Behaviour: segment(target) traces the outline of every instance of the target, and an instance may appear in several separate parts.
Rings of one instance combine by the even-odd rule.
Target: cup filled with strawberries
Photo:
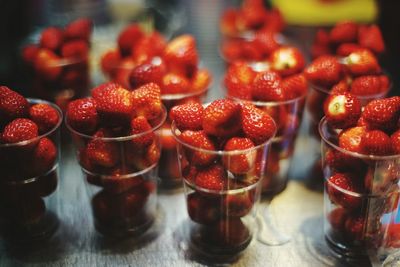
[[[156,217],[157,197],[157,180],[156,173],[161,150],[160,138],[157,131],[166,120],[166,111],[161,101],[159,86],[153,83],[143,85],[132,91],[127,90],[117,83],[110,82],[99,85],[93,89],[90,97],[75,100],[69,103],[66,115],[66,124],[71,133],[74,142],[76,146],[77,158],[83,172],[91,202],[92,211],[96,230],[105,236],[112,236],[116,237],[130,235],[134,236],[142,234],[151,226]]]
[[[170,115],[172,119],[172,132],[178,143],[179,162],[182,174],[188,213],[190,219],[188,225],[188,236],[192,248],[203,255],[214,257],[233,257],[246,249],[252,239],[252,235],[255,229],[255,217],[261,189],[262,180],[265,176],[268,151],[270,143],[276,132],[276,124],[270,116],[250,103],[238,103],[228,99],[214,101],[207,105],[203,106],[197,103],[188,103],[176,106],[171,110]]]
[[[88,92],[90,84],[89,65],[90,40],[93,27],[91,20],[83,18],[71,22],[64,27],[57,27],[53,26],[45,28],[39,35],[37,43],[25,45],[22,50],[22,58],[26,66],[29,80],[29,90],[32,95],[54,102],[64,110],[70,100],[85,96]]]
[[[263,193],[267,195],[274,195],[280,192],[285,188],[287,181],[287,176],[291,158],[294,150],[294,145],[302,118],[308,86],[306,78],[302,73],[305,63],[303,55],[297,48],[289,46],[283,46],[273,51],[268,61],[248,63],[238,61],[231,64],[226,73],[224,79],[224,85],[226,89],[227,96],[231,99],[241,102],[251,102],[258,108],[269,114],[274,120],[277,126],[277,133],[271,143],[271,145],[266,175],[263,181]]]
[[[322,140],[322,163],[325,180],[325,237],[331,249],[340,257],[359,258],[367,256],[367,250],[374,251],[388,243],[388,238],[394,238],[387,234],[390,225],[395,219],[399,202],[400,156],[400,96],[373,100],[362,109],[361,101],[355,96],[346,92],[329,95],[324,105],[325,117],[320,121],[319,129]],[[389,242],[396,243],[395,239]]]
[[[0,167],[1,171],[0,182],[0,225],[5,238],[12,242],[26,242],[50,237],[55,231],[59,224],[57,213],[58,193],[59,131],[62,120],[62,111],[54,104],[46,101],[35,99],[27,99],[18,93],[5,86],[0,86]]]

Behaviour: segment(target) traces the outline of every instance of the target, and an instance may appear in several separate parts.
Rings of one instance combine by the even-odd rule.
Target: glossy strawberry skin
[[[225,169],[222,166],[218,165],[212,165],[207,168],[199,171],[196,176],[195,181],[196,186],[197,186],[203,189],[211,190],[215,190],[219,191],[224,190],[227,185],[226,177],[227,177]]]
[[[81,99],[77,99],[69,103],[66,114],[67,118],[67,123],[75,130],[79,132],[90,134],[94,132],[99,124],[99,120],[96,107],[96,104],[93,98],[85,98]]]
[[[191,146],[203,149],[212,151],[217,150],[212,140],[202,131],[196,131],[186,130],[180,135],[180,139],[185,143]],[[185,153],[188,158],[188,160],[191,164],[198,165],[202,166],[211,164],[215,160],[216,156],[210,153],[204,153],[199,151],[195,151],[194,149],[184,147]]]
[[[22,141],[26,141],[37,137],[38,135],[38,128],[36,124],[31,120],[22,118],[19,118],[12,121],[4,127],[1,140],[4,143],[17,143]]]
[[[244,104],[242,107],[242,113],[241,122],[245,136],[249,138],[253,141],[256,146],[265,142],[269,139],[272,138],[276,130],[276,126],[272,118],[266,113],[262,111],[251,105]]]
[[[99,129],[94,135],[92,140],[88,142],[85,153],[87,158],[92,165],[102,168],[110,168],[116,166],[120,159],[119,158],[118,148],[115,143],[109,141],[105,141],[101,138],[108,137],[112,137],[111,133],[105,129]]]
[[[141,135],[136,137],[132,140],[134,146],[139,149],[144,148],[150,146],[153,142],[155,137],[153,132],[152,131],[152,126],[150,125],[145,117],[139,116],[140,117],[133,118],[131,122],[131,134],[134,135]]]
[[[189,80],[184,77],[183,75],[173,73],[169,73],[165,75],[164,75],[161,82],[161,93],[162,95],[175,94],[187,94],[190,89],[190,84]]]
[[[391,137],[392,148],[394,153],[396,154],[400,154],[400,130],[398,130],[392,134]]]
[[[62,72],[62,66],[60,65],[61,57],[60,57],[52,51],[47,49],[40,49],[35,59],[34,66],[35,70],[40,77],[47,81],[53,81],[57,80],[60,76]]]
[[[220,202],[218,197],[208,196],[196,192],[187,195],[187,206],[189,217],[195,222],[206,225],[215,223],[221,216],[221,211],[219,207]]]
[[[226,210],[226,212],[227,216],[232,217],[242,217],[246,216],[250,212],[254,205],[254,192],[250,191],[244,191],[244,192],[226,195],[224,201],[224,210]]]
[[[345,173],[336,173],[329,178],[327,182],[327,192],[330,200],[339,205],[345,208],[351,209],[355,209],[359,207],[361,203],[362,199],[360,196],[354,196],[348,193],[349,192],[356,193],[360,193],[360,186],[355,182],[353,177],[349,174]]]
[[[72,40],[79,39],[88,42],[90,41],[90,37],[93,29],[93,24],[91,20],[86,18],[82,18],[74,21],[68,24],[65,28],[64,33],[64,37],[68,40]]]
[[[367,131],[367,133],[363,135],[361,140],[361,144],[360,144],[364,153],[370,155],[379,155],[377,156],[387,155],[391,154],[392,150],[392,145],[391,140],[389,136],[383,132],[379,130],[370,130],[372,131]]]
[[[328,220],[331,225],[332,228],[336,231],[342,232],[345,228],[345,223],[348,217],[347,211],[343,208],[342,207],[338,207],[330,212],[328,215]]]
[[[335,128],[344,129],[354,126],[358,123],[357,122],[361,115],[361,103],[358,98],[351,94],[347,93],[341,94],[334,94],[329,96],[325,101],[324,106],[324,110],[327,122],[331,126]]]
[[[182,131],[185,130],[202,130],[202,124],[203,120],[204,110],[203,106],[199,103],[194,102],[190,102],[185,104],[179,105],[172,108],[169,115],[170,119],[174,121],[177,128]]]
[[[33,155],[33,165],[31,166],[35,175],[41,175],[45,173],[51,169],[54,165],[57,157],[57,153],[58,153],[57,149],[53,142],[49,139],[45,137],[40,139],[37,145],[34,150]]]
[[[375,75],[364,75],[366,76],[361,76],[354,79],[351,85],[351,87],[350,92],[355,95],[360,96],[376,95],[377,94],[381,92],[382,90],[381,80],[379,76]]]
[[[356,76],[374,74],[378,74],[380,71],[380,67],[378,62],[375,56],[369,50],[365,49],[361,49],[352,53],[348,56],[345,59],[346,64],[347,68],[350,72],[352,74]]]
[[[345,222],[345,231],[347,235],[347,237],[351,240],[359,241],[364,239],[364,235],[365,219],[361,216],[350,216]]]
[[[130,24],[119,34],[117,42],[118,42],[119,51],[120,51],[122,55],[129,55],[131,52],[132,47],[142,38],[143,38],[144,34],[143,32],[138,25],[134,24]]]
[[[342,68],[340,64],[337,59],[333,56],[326,55],[317,58],[305,69],[304,73],[307,79],[312,83],[319,86],[329,87],[339,82],[342,76]]]
[[[227,155],[223,157],[223,163],[227,170],[235,174],[243,174],[248,173],[250,169],[254,167],[255,161],[256,151],[251,151],[252,148],[254,148],[254,143],[249,138],[233,137],[226,142],[224,147],[224,151],[233,151],[238,152],[237,154]],[[239,153],[245,150],[249,150],[250,151]]]
[[[49,131],[55,127],[59,122],[60,120],[60,116],[57,110],[51,106],[47,104],[43,103],[32,105],[29,110],[29,115],[30,119],[36,123],[38,127],[39,131],[39,134],[43,134]]]
[[[284,90],[282,85],[281,78],[278,73],[271,71],[266,71],[258,74],[257,75],[254,80],[251,93],[254,100],[259,101],[283,101],[285,98]]]
[[[63,58],[67,58],[85,60],[88,58],[89,53],[89,49],[88,44],[84,41],[80,40],[76,40],[74,41],[70,41],[63,44],[61,50],[61,54]]]
[[[143,85],[148,83],[153,82],[157,84],[161,84],[162,78],[166,71],[166,67],[162,59],[157,57],[140,64],[133,68],[129,78],[131,88],[136,88]]]
[[[330,33],[330,41],[334,43],[342,43],[353,42],[357,40],[358,30],[358,25],[355,23],[351,21],[343,21],[345,22],[341,22],[337,23]]]
[[[157,84],[153,83],[148,83],[132,91],[132,102],[134,114],[137,116],[143,116],[150,120],[154,119],[159,118],[163,111],[163,108],[161,100],[161,92],[160,88]]]
[[[308,84],[306,79],[304,75],[302,74],[296,74],[285,78],[282,81],[282,85],[283,89],[285,92],[285,96],[286,100],[292,99],[303,96],[307,93],[308,88]]]
[[[29,105],[26,99],[21,95],[5,86],[0,86],[0,127],[6,124],[12,120],[18,118],[25,117],[28,115],[28,111]]]
[[[244,62],[235,62],[230,65],[225,75],[224,79],[224,83],[227,90],[228,95],[234,97],[241,99],[247,100],[251,100],[251,89],[253,81],[256,76],[256,74],[249,65]]]
[[[360,45],[361,46],[369,49],[375,53],[378,54],[384,52],[385,48],[385,44],[380,30],[378,26],[376,25],[373,25],[369,26],[364,26],[360,28],[358,35],[358,41]]]
[[[381,99],[377,99],[372,101],[366,105],[363,112],[362,117],[369,126],[375,129],[379,129],[385,131],[389,131],[395,128],[400,116],[400,97],[396,96],[391,98]]]
[[[53,51],[57,51],[61,46],[63,42],[64,38],[64,34],[62,29],[55,27],[49,27],[42,31],[40,38],[40,46],[43,48],[49,49]]]
[[[353,127],[345,130],[340,133],[339,136],[339,146],[344,149],[353,152],[362,153],[361,138],[362,140],[363,135],[367,132],[366,128],[361,126],[356,126],[358,127]]]

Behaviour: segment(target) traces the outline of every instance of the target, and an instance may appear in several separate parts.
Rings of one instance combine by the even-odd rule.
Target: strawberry
[[[329,45],[329,34],[325,30],[319,29],[316,34],[314,38],[314,41],[311,48],[311,54],[313,59],[323,55],[327,55],[331,54],[331,51]]]
[[[155,57],[161,57],[166,46],[166,42],[164,38],[160,33],[156,32],[152,32],[151,34],[143,37],[132,47],[131,52],[131,57],[139,64],[143,63],[150,60]]]
[[[109,75],[112,77],[115,75],[117,70],[119,65],[120,67],[120,63],[122,59],[120,54],[119,51],[110,50],[103,54],[100,61],[101,69],[104,73]]]
[[[366,167],[363,162],[359,159],[357,158],[341,152],[337,150],[329,149],[325,154],[325,164],[330,168],[336,171],[344,172],[348,172],[352,171],[355,172],[359,172]]]
[[[106,191],[112,194],[120,194],[128,191],[136,187],[140,187],[144,182],[144,177],[140,176],[138,176],[124,175],[122,171],[119,169],[116,170],[118,171],[114,171],[111,176],[104,177],[102,180],[102,185]]]
[[[117,126],[125,125],[129,124],[133,113],[134,107],[131,92],[125,89],[120,86],[114,86],[116,84],[108,83],[109,86],[100,87],[100,86],[94,89],[92,94],[94,99],[96,103],[96,107],[98,115],[100,120],[104,125]]]
[[[64,38],[64,34],[62,29],[55,27],[48,27],[42,31],[39,42],[40,42],[40,46],[41,48],[45,48],[53,51],[57,51],[61,46],[63,42]]]
[[[370,155],[386,155],[390,154],[392,150],[391,147],[391,140],[389,136],[383,132],[379,130],[370,130],[372,131],[368,131],[362,136],[360,144],[364,153]]]
[[[318,29],[314,38],[314,42],[312,43],[317,44],[327,46],[329,45],[330,41],[329,33],[326,31],[322,29]]]
[[[354,177],[347,173],[336,173],[329,178],[326,185],[327,187],[327,192],[329,197],[331,201],[339,205],[340,205],[344,208],[351,209],[355,209],[359,207],[362,201],[361,197],[350,194],[353,193],[360,193],[361,189],[360,185],[356,184],[354,181]]]
[[[40,139],[37,145],[34,150],[33,155],[33,162],[32,160],[33,165],[32,167],[34,171],[35,175],[41,175],[45,173],[51,169],[54,165],[57,157],[57,149],[53,142],[49,139],[45,137]]]
[[[27,101],[23,96],[16,92],[10,89],[6,86],[0,86],[0,128],[12,120],[19,117],[26,117],[28,114],[29,105]]]
[[[144,34],[143,32],[137,24],[129,24],[119,35],[117,41],[119,49],[121,55],[126,56],[130,54],[131,52],[132,47],[142,38],[143,38]]]
[[[256,74],[248,64],[244,62],[235,62],[229,66],[224,78],[224,83],[227,90],[228,95],[231,96],[246,100],[250,100],[251,96],[251,86],[256,75]]]
[[[376,25],[372,25],[370,26],[365,26],[361,27],[358,33],[358,41],[360,45],[361,46],[366,48],[377,54],[384,52],[385,48],[385,44],[380,30],[378,26]]]
[[[347,238],[351,239],[352,240],[356,240],[360,241],[364,239],[364,229],[366,224],[363,216],[350,216],[345,222],[345,230]]]
[[[79,39],[88,42],[90,41],[90,36],[92,32],[93,28],[93,22],[89,19],[85,18],[81,18],[74,21],[70,23],[65,27],[64,34],[65,39],[70,40],[75,39]]]
[[[342,76],[342,68],[336,57],[328,55],[324,55],[317,58],[305,69],[304,73],[308,81],[318,86],[324,86],[329,87],[337,83],[341,80]]]
[[[153,141],[148,147],[143,148],[143,145],[139,151],[136,146],[130,146],[126,147],[128,148],[125,156],[126,160],[127,163],[134,167],[137,171],[141,171],[152,166],[155,166],[159,160],[161,151],[158,142]]]
[[[334,94],[329,96],[324,103],[324,110],[327,122],[331,127],[341,129],[345,129],[356,125],[358,120],[361,115],[361,103],[359,99],[353,95],[349,93],[337,94],[339,95]]]
[[[270,54],[270,59],[271,69],[279,74],[284,77],[298,73],[302,71],[305,65],[305,60],[303,55],[300,50],[294,47],[286,46],[288,47],[281,47],[273,51],[271,55]]]
[[[30,107],[29,112],[30,119],[37,124],[39,130],[39,134],[43,134],[49,131],[55,127],[58,123],[60,119],[60,116],[57,110],[48,104],[43,103],[39,103],[34,105]]]
[[[391,85],[391,81],[390,81],[388,76],[383,74],[379,76],[381,84],[381,90],[379,91],[383,92],[387,92],[389,89]]]
[[[72,101],[68,104],[67,111],[66,110],[67,123],[76,131],[84,133],[89,134],[93,133],[96,129],[98,125],[99,121],[95,102],[93,98],[82,98],[84,99],[79,99]]]
[[[212,77],[210,73],[207,69],[198,69],[194,74],[190,82],[190,91],[195,92],[200,92],[207,89],[211,83]]]
[[[336,54],[343,57],[346,57],[352,53],[357,51],[361,49],[362,48],[360,45],[352,43],[342,43],[336,50]]]
[[[190,102],[185,104],[174,106],[170,111],[170,119],[174,121],[177,128],[182,131],[185,130],[202,130],[202,124],[203,120],[204,110],[203,106],[199,103],[194,102]]]
[[[345,130],[340,133],[339,136],[339,146],[344,149],[353,152],[362,153],[361,139],[366,132],[366,128],[361,126],[356,126],[358,127],[353,127]]]
[[[51,81],[55,81],[60,75],[62,71],[62,66],[60,65],[61,59],[60,57],[50,50],[46,49],[40,49],[35,59],[34,66],[35,69],[38,74],[46,80]]]
[[[272,118],[266,113],[261,110],[250,104],[242,104],[242,110],[241,123],[245,136],[249,138],[253,141],[255,145],[261,144],[273,137],[276,130],[276,126]]]
[[[162,95],[175,94],[184,94],[188,92],[190,88],[190,84],[188,80],[183,76],[179,74],[169,73],[162,78],[161,87],[161,91]]]
[[[259,48],[259,50],[263,52],[263,57],[268,56],[280,46],[275,37],[277,35],[273,32],[264,30],[260,30],[255,33],[254,40],[255,45]]]
[[[202,228],[202,232],[200,234],[201,238],[206,239],[199,242],[206,245],[209,249],[214,247],[218,250],[220,248],[236,248],[241,245],[246,244],[249,240],[250,235],[249,230],[246,226],[241,220],[241,218],[225,218],[210,226],[206,228]]]
[[[344,208],[340,207],[338,207],[330,212],[328,215],[328,220],[331,226],[334,230],[342,232],[344,230],[346,219],[347,221],[348,216],[347,212]]]
[[[350,88],[347,80],[345,79],[342,80],[336,84],[331,88],[331,94],[342,94],[348,92],[349,92]]]
[[[308,83],[303,73],[299,74],[292,75],[283,79],[282,80],[282,86],[284,91],[285,91],[284,95],[286,96],[286,99],[292,99],[303,96],[307,93],[308,87]]]
[[[190,219],[197,223],[206,225],[215,223],[220,218],[221,214],[219,207],[219,197],[213,197],[204,195],[197,192],[192,192],[187,197],[187,206],[188,212]]]
[[[227,216],[232,217],[243,217],[247,215],[251,210],[254,205],[254,196],[250,193],[254,193],[254,189],[252,192],[250,191],[245,191],[237,193],[231,194],[227,194],[224,200],[223,206]]]
[[[12,121],[5,126],[2,134],[2,138],[1,139],[3,143],[16,143],[29,140],[37,137],[38,135],[38,126],[31,120],[23,118],[17,118]]]
[[[233,36],[237,34],[237,30],[236,23],[239,13],[237,9],[231,8],[227,8],[223,13],[221,17],[219,25],[220,31],[223,34],[229,36]]]
[[[111,74],[114,74],[110,77],[114,82],[118,83],[125,88],[129,88],[130,90],[129,77],[133,68],[137,65],[135,61],[131,58],[130,57],[126,57],[121,60],[117,66],[114,66],[115,70],[113,70]]]
[[[267,17],[268,15],[268,23],[265,23],[262,29],[265,30],[275,32],[281,32],[285,27],[285,20],[281,12],[278,8],[273,8],[268,12]]]
[[[231,40],[225,40],[222,42],[221,49],[221,54],[223,59],[228,62],[233,62],[233,63],[240,60],[244,60],[244,57],[242,51],[242,40],[239,40],[233,39]]]
[[[157,84],[161,84],[162,78],[166,71],[166,67],[162,59],[158,57],[156,57],[141,64],[134,67],[129,77],[130,88],[136,88],[143,85],[147,83],[153,82]]]
[[[240,40],[240,44],[241,52],[240,51],[241,56],[240,56],[243,60],[250,61],[261,61],[263,58],[263,51],[259,49],[258,44],[255,40]]]
[[[239,117],[240,119],[241,108],[239,104],[227,99],[223,99],[219,100],[215,100],[204,109],[203,123],[203,129],[205,133],[213,136],[226,138],[232,136],[233,136],[239,132],[241,127],[240,123],[238,123]]]
[[[202,131],[195,131],[187,130],[182,133],[179,137],[183,142],[191,146],[202,149],[211,151],[215,151],[216,148],[212,140]],[[192,164],[201,166],[210,164],[214,161],[215,157],[212,153],[208,153],[197,151],[193,149],[189,148],[185,148],[188,159]]]
[[[351,87],[350,92],[355,95],[359,96],[363,96],[374,95],[380,93],[382,88],[380,76],[372,75],[364,75],[366,76],[361,76],[354,79],[351,85]]]
[[[392,149],[395,154],[400,154],[400,130],[398,130],[392,134],[391,137]]]
[[[382,99],[377,99],[372,101],[365,106],[362,116],[366,123],[373,128],[378,129],[385,131],[390,131],[396,128],[396,125],[399,119],[400,115],[400,96],[394,96],[394,97]]]
[[[33,66],[35,60],[39,50],[39,47],[36,45],[31,44],[24,46],[24,47],[22,51],[22,58],[24,62],[31,66]]]
[[[137,116],[145,116],[148,120],[152,120],[158,118],[162,114],[163,110],[162,102],[161,101],[160,88],[157,84],[153,83],[148,83],[136,89],[131,93],[132,97],[132,103],[134,114]]]
[[[63,44],[61,48],[61,53],[62,57],[66,58],[81,59],[86,59],[88,58],[89,50],[88,44],[84,41],[80,40],[76,40],[74,41],[70,41]]]
[[[212,165],[205,169],[199,170],[199,171],[196,176],[195,181],[196,186],[197,186],[202,189],[219,191],[224,190],[227,185],[227,175],[225,170],[221,165],[215,164],[216,165]]]
[[[131,140],[136,148],[141,148],[150,146],[153,142],[155,135],[154,137],[154,132],[152,132],[152,127],[148,122],[146,118],[142,116],[140,116],[133,119],[132,118],[131,125],[131,134],[134,135],[139,135]]]
[[[86,154],[87,158],[91,164],[100,167],[110,168],[116,166],[119,161],[119,152],[118,148],[115,143],[108,141],[103,140],[102,138],[108,138],[113,136],[107,129],[101,128],[94,134],[92,139],[88,142],[86,149]]]
[[[331,31],[329,37],[331,42],[336,43],[340,43],[355,42],[357,39],[358,29],[358,25],[355,23],[351,21],[344,21],[336,24],[334,28]]]
[[[234,153],[227,155],[223,157],[223,163],[225,168],[229,171],[235,174],[244,174],[248,172],[253,167],[255,162],[256,152],[250,150],[254,147],[254,143],[248,138],[236,137],[232,137],[225,143],[224,147],[224,151],[234,151]]]
[[[267,71],[258,73],[254,80],[251,93],[254,100],[259,101],[283,101],[285,98],[284,92],[281,81],[281,78],[277,72],[271,71]]]
[[[245,28],[249,29],[253,29],[260,28],[265,22],[267,18],[267,13],[262,3],[253,4],[253,3],[249,4],[248,2],[243,2],[242,7],[240,11],[241,23],[243,23]]]
[[[352,53],[345,58],[345,63],[350,73],[356,76],[372,74],[376,74],[380,72],[380,67],[378,62],[376,58],[373,53],[366,49],[361,49]]]

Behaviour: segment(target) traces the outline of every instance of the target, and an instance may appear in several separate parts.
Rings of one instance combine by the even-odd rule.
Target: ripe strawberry
[[[251,210],[254,205],[254,192],[247,191],[243,191],[243,192],[232,194],[227,194],[225,198],[223,203],[225,212],[227,216],[232,217],[243,217],[247,215]]]
[[[136,88],[143,85],[148,83],[153,82],[160,85],[163,77],[166,71],[166,67],[162,59],[158,57],[156,57],[141,64],[134,67],[129,77],[130,88]]]
[[[358,33],[358,41],[360,45],[361,46],[371,50],[373,52],[377,54],[384,52],[385,48],[385,44],[380,30],[378,26],[376,25],[372,25],[370,26],[366,26],[360,27],[360,29]]]
[[[379,76],[373,75],[364,75],[366,76],[361,76],[354,79],[351,85],[351,89],[350,92],[355,95],[360,96],[364,96],[373,95],[377,94],[381,92],[381,81]]]
[[[81,18],[74,21],[70,23],[65,27],[64,34],[65,39],[69,40],[76,39],[80,39],[84,41],[89,42],[93,27],[93,22],[89,19],[85,18]]]
[[[145,36],[139,40],[131,49],[131,57],[139,64],[143,63],[150,60],[155,57],[161,57],[166,46],[166,41],[162,35],[155,31],[149,35]]]
[[[366,128],[361,126],[356,126],[358,127],[353,127],[345,130],[340,133],[339,136],[339,146],[344,149],[353,152],[362,153],[361,138],[362,140],[363,135],[367,132]]]
[[[326,31],[322,29],[318,29],[314,38],[314,44],[316,44],[328,46],[330,43],[329,33]]]
[[[267,71],[258,73],[254,80],[251,93],[254,100],[259,101],[281,101],[285,100],[284,90],[281,82],[281,78],[277,72],[271,71]]]
[[[254,167],[256,156],[256,151],[248,151],[252,148],[254,148],[254,143],[248,138],[236,137],[232,137],[225,143],[224,147],[224,151],[234,151],[234,152],[223,157],[223,163],[225,168],[229,171],[235,174],[244,174]]]
[[[183,76],[179,74],[169,73],[168,73],[162,77],[162,81],[160,85],[161,89],[161,93],[162,95],[175,94],[184,94],[188,92],[190,88],[190,83],[188,79],[187,79]]]
[[[204,111],[203,122],[203,129],[206,134],[212,135],[218,137],[226,138],[232,136],[236,135],[240,130],[241,126],[238,122],[240,118],[241,108],[239,104],[227,99],[222,99],[220,100],[216,100],[207,106]]]
[[[84,133],[89,134],[93,133],[96,129],[98,125],[99,121],[95,102],[93,98],[84,98],[71,101],[68,105],[66,115],[67,119],[67,123],[76,131]]]
[[[221,214],[219,206],[220,205],[218,197],[213,197],[200,194],[197,192],[192,192],[187,197],[187,206],[188,212],[190,219],[197,223],[206,225],[215,223],[220,218]]]
[[[62,29],[55,27],[49,27],[42,31],[40,38],[40,46],[41,48],[45,48],[53,51],[57,51],[61,46],[63,42],[64,38],[64,34]]]
[[[110,168],[116,166],[119,161],[119,152],[118,148],[115,143],[108,141],[103,140],[102,138],[107,138],[112,137],[111,132],[101,127],[93,136],[93,140],[92,138],[87,145],[86,150],[86,155],[89,162],[95,166],[100,167]]]
[[[154,137],[154,132],[152,132],[152,127],[148,122],[146,118],[142,116],[140,116],[133,119],[132,118],[131,125],[131,134],[134,135],[141,135],[134,138],[132,139],[133,145],[137,148],[144,148],[150,146],[153,142],[155,135]]]
[[[251,90],[253,81],[256,76],[256,74],[253,70],[247,63],[243,62],[235,62],[230,65],[225,75],[224,80],[225,87],[227,88],[227,92],[229,96],[236,97],[240,99],[247,100],[251,100]]]
[[[241,54],[240,58],[247,61],[261,61],[263,58],[263,51],[259,49],[258,44],[255,40],[240,40],[240,46],[241,50],[240,54]]]
[[[34,67],[38,75],[39,75],[46,80],[51,81],[55,81],[60,75],[62,71],[62,66],[60,65],[61,59],[60,57],[50,50],[46,49],[40,49],[37,55],[34,63]]]
[[[292,99],[303,96],[307,93],[308,87],[308,83],[303,73],[299,74],[292,75],[283,79],[282,80],[282,86],[285,93],[284,94],[286,97],[286,99]]]
[[[355,23],[351,21],[344,21],[336,24],[334,28],[331,31],[329,37],[331,42],[336,43],[340,43],[355,42],[357,39],[358,29],[358,25]]]
[[[148,83],[136,89],[131,93],[132,97],[132,102],[134,114],[137,116],[145,116],[148,120],[152,120],[158,118],[162,114],[163,108],[161,100],[160,88],[157,84],[153,83]]]
[[[201,238],[206,240],[201,240],[202,244],[206,244],[210,248],[218,248],[225,247],[231,248],[246,244],[246,241],[249,241],[250,234],[248,229],[245,224],[244,225],[240,218],[225,218],[214,224],[206,228],[202,228],[202,232],[200,234]]]
[[[261,27],[266,21],[267,17],[267,13],[262,3],[258,3],[254,4],[254,3],[243,2],[242,7],[240,10],[240,15],[241,23],[243,23],[244,27],[248,29],[256,29]]]
[[[39,47],[36,45],[31,44],[24,46],[24,47],[22,51],[22,58],[24,62],[31,66],[33,66],[35,60],[39,50]]]
[[[302,71],[305,65],[305,60],[303,55],[300,50],[294,47],[286,46],[288,47],[281,47],[273,51],[271,55],[270,54],[270,59],[271,69],[279,74],[284,77],[298,73]]]
[[[382,99],[377,99],[372,101],[366,105],[363,111],[362,117],[369,126],[375,129],[379,129],[385,131],[390,131],[396,128],[396,125],[399,119],[400,115],[400,96],[394,96],[394,97]]]
[[[127,125],[130,123],[131,119],[134,109],[133,101],[131,92],[125,89],[120,86],[114,86],[116,85],[108,82],[108,86],[102,86],[96,87],[93,91],[92,96],[96,103],[96,107],[98,115],[100,120],[104,125],[115,126]]]
[[[347,80],[345,78],[338,83],[333,86],[331,90],[331,94],[342,94],[348,92],[349,92],[350,88]]]
[[[400,154],[400,130],[398,130],[392,134],[391,137],[392,149],[395,154]]]
[[[380,67],[378,62],[375,56],[369,50],[365,49],[361,49],[352,53],[345,58],[345,63],[347,67],[351,74],[358,76],[362,75],[375,74],[379,73],[380,71]]]
[[[351,209],[355,209],[359,207],[361,203],[362,198],[358,196],[352,195],[352,193],[361,193],[361,186],[354,182],[354,177],[347,173],[336,173],[329,178],[326,185],[327,187],[327,192],[329,197],[331,201],[344,208]]]
[[[211,83],[212,77],[210,73],[207,69],[198,69],[194,74],[190,82],[190,91],[195,92],[200,92],[207,89]]]
[[[381,84],[381,90],[379,91],[383,92],[387,92],[389,89],[391,85],[391,81],[390,81],[388,76],[383,74],[379,76]]]
[[[265,30],[275,32],[281,32],[285,27],[285,20],[282,14],[278,8],[273,8],[268,12],[267,17],[268,15],[268,23],[265,23],[263,26],[263,30]]]
[[[341,152],[337,150],[328,150],[325,154],[325,162],[328,167],[336,171],[343,172],[349,172],[360,173],[363,171],[360,171],[366,168],[366,167],[363,162],[363,161],[357,158]]]
[[[235,36],[236,35],[238,30],[237,31],[236,23],[239,13],[237,9],[231,8],[227,8],[223,13],[221,17],[219,25],[220,31],[223,35],[231,36]]]
[[[370,155],[386,155],[390,154],[392,150],[391,147],[391,140],[389,136],[383,132],[379,130],[370,130],[372,131],[368,131],[362,136],[360,144],[364,153]]]
[[[45,137],[40,139],[37,145],[34,150],[32,158],[32,167],[35,175],[42,175],[48,171],[54,166],[57,156],[57,149],[53,142],[49,139]]]
[[[144,34],[143,32],[137,24],[130,24],[119,34],[117,42],[118,42],[119,52],[120,50],[121,55],[126,56],[130,54],[131,52],[132,47],[142,38],[143,38]]]
[[[242,108],[241,123],[245,136],[249,138],[253,141],[256,146],[265,142],[269,139],[273,137],[276,130],[276,126],[272,118],[266,113],[261,110],[250,104],[242,104]]]
[[[261,57],[265,58],[267,56],[268,56],[280,46],[275,37],[276,35],[275,33],[271,31],[261,30],[256,32],[254,38],[254,42],[256,46],[261,51],[262,51],[263,56]]]
[[[345,223],[345,228],[346,236],[352,240],[356,240],[360,241],[364,239],[364,235],[365,219],[361,216],[352,216],[348,218],[347,219]]]
[[[36,124],[31,120],[22,118],[17,118],[12,121],[5,126],[2,134],[2,138],[1,139],[3,143],[17,143],[22,141],[26,141],[34,138],[38,136],[38,128]]]
[[[88,58],[89,50],[88,44],[84,41],[80,40],[77,40],[73,41],[66,42],[62,45],[61,49],[61,53],[62,57],[67,58],[82,59],[86,59]]]
[[[126,162],[137,170],[140,171],[155,165],[158,161],[159,160],[161,151],[158,142],[152,142],[148,147],[140,149],[141,150],[138,149],[134,146],[128,146],[126,151],[127,151],[125,156]]]
[[[342,68],[336,57],[328,55],[324,55],[317,58],[305,69],[304,73],[306,77],[309,81],[315,85],[320,86],[324,86],[329,87],[337,83],[341,80],[342,76]]]
[[[110,77],[112,81],[113,81],[121,85],[122,87],[130,89],[129,78],[133,68],[137,65],[135,61],[132,58],[128,57],[124,57],[119,63],[116,67],[114,65],[115,70],[113,70],[113,76]]]
[[[206,150],[215,151],[216,148],[212,140],[202,131],[197,131],[185,130],[180,136],[181,140],[188,145]],[[185,148],[186,155],[190,163],[194,165],[198,165],[202,166],[211,164],[215,159],[215,155],[208,153],[200,152],[190,148]]]
[[[325,30],[319,29],[321,30],[318,30],[315,36],[314,41],[311,48],[311,54],[313,59],[323,55],[327,55],[331,54],[331,50],[329,46],[330,42],[329,38],[329,34]]]
[[[116,74],[117,69],[118,71],[118,66],[120,66],[121,62],[122,59],[120,54],[119,51],[110,50],[108,51],[102,55],[100,63],[102,72],[109,75],[112,77]]]
[[[21,95],[5,86],[0,86],[0,129],[4,125],[8,123],[12,120],[19,117],[26,117],[28,114],[29,105],[26,99]]]
[[[185,104],[174,106],[170,111],[170,119],[174,121],[177,128],[182,131],[185,130],[202,130],[202,124],[203,120],[204,110],[203,106],[199,103],[194,102],[190,102]]]
[[[363,48],[360,45],[352,43],[342,43],[336,50],[336,54],[339,56],[346,57],[352,53],[357,51]]]
[[[195,180],[195,184],[202,189],[213,190],[220,191],[225,189],[227,185],[227,175],[225,169],[220,165],[217,164],[213,165],[208,167],[208,168],[200,170],[199,171],[196,176]]]
[[[39,134],[43,134],[49,131],[55,127],[58,123],[59,122],[60,118],[58,111],[50,105],[42,103],[42,104],[39,103],[34,105],[30,107],[29,112],[30,119],[37,124],[39,130]]]
[[[347,212],[344,208],[340,207],[338,207],[330,212],[328,215],[328,220],[331,225],[332,229],[337,231],[341,232],[344,230],[346,219],[347,221],[348,216]]]
[[[118,169],[112,173],[112,175],[103,178],[101,182],[101,186],[103,186],[106,191],[112,194],[120,194],[128,191],[136,187],[141,187],[144,182],[144,178],[142,176],[138,176],[124,175],[124,172],[121,171],[121,169]]]
[[[345,129],[356,125],[358,120],[361,115],[361,103],[359,99],[353,95],[349,93],[337,94],[339,95],[334,94],[329,96],[324,103],[324,110],[327,122],[331,127],[341,129]]]

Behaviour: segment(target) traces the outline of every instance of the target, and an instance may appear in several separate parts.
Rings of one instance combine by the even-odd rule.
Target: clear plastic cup
[[[11,144],[0,144],[0,167],[1,171],[0,188],[0,226],[6,240],[11,242],[22,243],[40,240],[51,237],[58,227],[59,223],[58,216],[59,190],[57,190],[59,177],[60,133],[60,126],[62,122],[62,113],[60,109],[52,103],[46,101],[35,99],[27,99],[31,105],[40,103],[44,103],[52,106],[58,113],[59,119],[55,127],[43,134],[35,138],[29,140]],[[52,147],[46,153],[42,150]]]

